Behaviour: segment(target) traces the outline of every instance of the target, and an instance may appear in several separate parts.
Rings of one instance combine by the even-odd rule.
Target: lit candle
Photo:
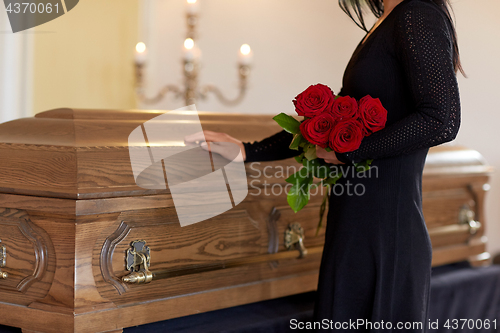
[[[198,12],[198,1],[196,0],[187,0],[188,8],[188,14],[193,15],[197,14]]]
[[[249,45],[248,44],[244,44],[240,47],[239,58],[239,64],[241,65],[245,65],[247,66],[251,64],[253,56],[253,53]]]
[[[135,58],[135,62],[138,64],[143,64],[146,62],[147,58],[147,50],[146,46],[143,42],[139,42],[136,46]]]
[[[195,59],[195,55],[194,40],[190,38],[187,38],[184,42],[184,59],[188,61],[192,61]]]

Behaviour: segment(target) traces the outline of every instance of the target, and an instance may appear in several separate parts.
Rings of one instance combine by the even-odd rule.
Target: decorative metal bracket
[[[5,267],[6,265],[6,257],[7,259],[6,247],[2,245],[1,247],[0,245],[0,268]],[[4,279],[8,278],[8,273],[6,272],[2,272],[0,269],[0,279]],[[1,244],[1,239],[0,242]]]
[[[145,63],[136,61],[135,66],[135,83],[137,96],[141,102],[148,104],[154,104],[159,102],[165,98],[168,93],[172,93],[176,99],[183,98],[185,105],[189,105],[196,104],[197,100],[206,99],[210,93],[214,94],[221,103],[228,106],[234,106],[242,102],[246,94],[248,86],[248,78],[252,69],[248,62],[240,62],[238,65],[239,87],[238,94],[234,99],[227,98],[219,88],[212,84],[204,86],[199,86],[199,80],[200,64],[199,59],[193,58],[185,58],[182,63],[183,68],[182,72],[184,81],[183,86],[178,86],[171,84],[165,85],[155,96],[151,97],[146,96],[144,86],[144,81]],[[186,38],[190,39],[194,42],[198,37],[197,28],[199,20],[197,13],[187,13],[187,26],[188,30]]]
[[[465,205],[460,209],[459,214],[459,224],[468,224],[469,226],[469,232],[471,235],[475,235],[479,230],[482,226],[480,222],[474,220],[475,216],[474,212],[469,206]]]
[[[300,254],[299,258],[302,258],[306,256],[308,251],[305,247],[303,242],[304,238],[304,231],[300,224],[301,223],[294,223],[289,225],[289,226],[285,232],[285,246],[289,251],[295,247],[295,249],[299,250]]]
[[[235,106],[242,102],[246,94],[248,86],[248,77],[251,71],[250,65],[240,64],[238,68],[239,86],[238,95],[232,99],[225,97],[221,90],[214,85],[210,84],[200,87],[198,82],[199,70],[199,65],[197,61],[193,60],[183,60],[184,87],[180,87],[170,84],[163,86],[159,92],[155,96],[151,97],[146,96],[144,86],[144,73],[145,69],[144,64],[136,63],[135,67],[136,85],[136,92],[140,101],[147,104],[156,104],[165,98],[168,93],[172,93],[176,99],[183,97],[186,105],[196,104],[197,100],[203,99],[207,99],[209,94],[213,93],[222,104],[229,106]]]
[[[151,282],[153,278],[153,273],[149,271],[150,261],[150,250],[148,246],[146,246],[146,241],[142,240],[136,240],[131,243],[131,248],[127,249],[126,260],[126,267],[131,273],[122,278],[123,282],[131,284],[143,284]]]

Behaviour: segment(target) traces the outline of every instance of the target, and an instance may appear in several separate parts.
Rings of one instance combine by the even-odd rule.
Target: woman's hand
[[[239,140],[225,133],[209,131],[203,131],[186,136],[184,139],[186,143],[196,143],[201,142],[200,145],[203,149],[212,151],[219,154],[225,158],[233,160],[235,154],[234,152],[235,144],[239,147],[241,152],[238,156],[234,161],[239,162],[245,161],[246,159],[245,149],[243,143]],[[228,143],[230,144],[223,144]]]
[[[325,160],[325,162],[333,164],[345,164],[337,159],[336,153],[334,151],[328,152],[324,149],[318,146],[316,146],[316,154],[318,158],[321,158]]]

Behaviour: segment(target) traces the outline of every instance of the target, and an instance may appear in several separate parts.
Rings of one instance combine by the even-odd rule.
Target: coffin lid
[[[131,110],[97,110],[63,108],[42,112],[30,118],[24,118],[0,124],[0,193],[8,193],[63,198],[85,199],[169,193],[168,188],[161,190],[147,190],[136,185],[130,161],[128,145],[128,137],[133,130],[150,119],[171,111]],[[198,112],[203,129],[225,132],[244,141],[260,140],[280,130],[270,115],[247,115]],[[480,154],[476,151],[456,146],[442,146],[431,149],[426,164],[425,174],[487,173],[491,171]]]

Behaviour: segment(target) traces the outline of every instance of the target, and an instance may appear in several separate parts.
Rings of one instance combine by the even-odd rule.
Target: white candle
[[[247,66],[251,64],[252,62],[253,57],[253,53],[249,45],[248,44],[244,44],[240,47],[239,58],[239,64],[241,65],[245,65]]]
[[[184,59],[188,61],[192,61],[195,59],[195,55],[196,51],[194,46],[194,40],[190,38],[187,38],[184,42]]]
[[[198,12],[198,1],[196,0],[187,0],[188,8],[188,14],[192,15],[196,15]]]
[[[138,44],[137,42],[135,53],[135,62],[138,64],[143,64],[146,62],[147,58],[147,50],[146,46],[143,42],[139,42]]]

